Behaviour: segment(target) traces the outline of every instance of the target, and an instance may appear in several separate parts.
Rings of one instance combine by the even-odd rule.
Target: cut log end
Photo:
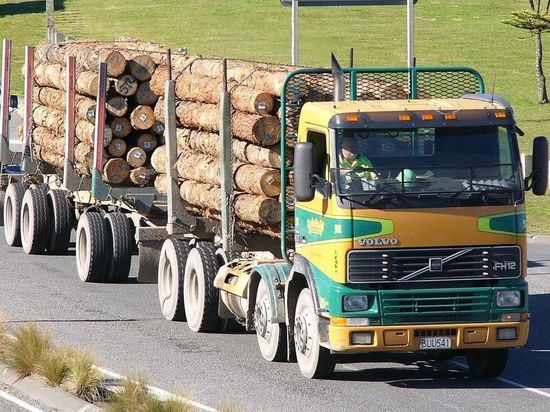
[[[274,107],[274,100],[272,95],[267,93],[259,93],[256,97],[254,102],[254,106],[256,111],[259,115],[263,115],[272,114]]]
[[[133,95],[137,92],[138,86],[138,82],[134,76],[126,74],[116,79],[114,85],[116,90],[120,95],[125,96],[129,96]]]
[[[144,105],[140,105],[135,108],[132,112],[130,116],[131,124],[134,129],[141,130],[146,130],[152,127],[155,123],[155,118],[153,109],[151,107]]]
[[[137,168],[143,166],[147,160],[147,156],[145,152],[142,148],[138,147],[134,147],[128,151],[126,158],[127,163],[133,168]]]
[[[125,98],[120,96],[114,96],[116,97],[109,98],[106,103],[106,108],[107,112],[113,116],[117,117],[121,117],[127,114],[128,108],[128,104]]]
[[[146,152],[151,152],[155,150],[157,146],[157,141],[156,137],[151,134],[147,133],[145,133],[138,137],[137,141],[137,145],[141,148]]]
[[[264,194],[269,197],[274,197],[280,194],[281,181],[280,176],[280,172],[275,170],[267,172],[263,174],[260,181],[260,185]]]
[[[130,71],[134,77],[140,81],[146,81],[150,79],[156,67],[154,60],[150,56],[146,55],[138,55],[133,58],[129,63]]]
[[[254,137],[258,144],[265,146],[271,146],[277,143],[280,139],[280,123],[278,119],[274,116],[263,116],[255,122],[253,128],[252,132]]]
[[[151,179],[151,171],[149,168],[145,167],[140,167],[135,169],[131,170],[130,175],[130,180],[135,184],[141,186],[147,185]]]
[[[122,157],[126,153],[127,145],[125,141],[119,138],[114,138],[111,143],[108,147],[108,151],[111,156],[114,157]]]
[[[120,184],[127,180],[129,176],[130,172],[130,168],[128,164],[124,159],[120,158],[115,158],[107,161],[104,166],[103,173],[103,180],[108,183],[113,184]]]
[[[120,118],[115,118],[111,123],[111,127],[113,135],[116,137],[122,138],[127,136],[131,133],[132,129],[130,122],[127,118],[123,117],[118,117]]]

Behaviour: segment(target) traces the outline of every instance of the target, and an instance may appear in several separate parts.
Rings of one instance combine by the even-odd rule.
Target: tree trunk
[[[34,79],[36,84],[40,86],[49,87],[64,91],[66,86],[66,70],[64,66],[57,64],[52,64],[41,62],[35,65],[35,74]],[[80,94],[84,94],[93,97],[97,96],[98,86],[98,77],[97,73],[84,71],[84,72],[77,73],[75,84],[75,91]]]
[[[150,82],[146,81],[139,84],[138,88],[135,95],[136,102],[141,105],[155,106],[153,105],[158,101],[158,96],[150,88]]]
[[[141,148],[147,153],[154,151],[157,147],[157,140],[155,136],[149,133],[143,133],[138,137],[137,141],[137,145]]]
[[[44,162],[58,169],[62,169],[64,166],[64,156],[52,150],[48,147],[35,144],[33,147],[34,157],[39,160]]]
[[[140,105],[135,108],[131,113],[130,118],[131,124],[134,129],[141,130],[146,130],[152,127],[155,122],[155,118],[153,110],[150,106]]]
[[[128,111],[128,104],[125,98],[121,96],[115,96],[107,99],[106,105],[106,109],[109,114],[116,117],[120,117],[125,116]]]
[[[129,176],[130,172],[130,167],[124,159],[120,158],[115,158],[107,161],[104,166],[103,171],[103,180],[108,183],[113,184],[120,184],[127,180]]]
[[[114,138],[111,143],[108,147],[108,150],[109,154],[113,157],[123,157],[126,152],[127,148],[127,145],[125,141],[119,138]]]
[[[277,200],[266,197],[247,194],[236,194],[234,198],[234,206],[236,217],[242,220],[263,224],[273,224],[280,222],[280,205]],[[180,190],[180,194],[183,200],[193,205],[217,211],[221,211],[221,187],[208,184],[203,184],[189,180],[185,180],[181,185]]]
[[[279,119],[273,116],[261,116],[238,111],[234,111],[232,118],[232,135],[239,138],[261,146],[271,146],[277,143],[280,139],[280,126]],[[181,125],[190,128],[200,129],[211,132],[219,132],[219,126],[220,113],[219,106],[212,104],[192,102],[185,101],[177,104],[176,111],[177,117]],[[164,99],[159,99],[155,107],[155,116],[157,120],[164,122]]]
[[[183,100],[216,104],[220,104],[220,94],[223,88],[223,83],[221,79],[213,79],[207,76],[195,75],[187,73],[183,73],[176,79],[176,95],[178,99]],[[228,89],[231,93],[231,102],[233,107],[238,110],[250,113],[262,115],[270,114],[274,107],[274,101],[272,96],[267,93],[257,91],[249,87],[240,85],[233,80],[228,83]]]
[[[536,56],[535,67],[538,83],[538,87],[539,91],[538,96],[538,104],[546,104],[549,102],[548,97],[546,84],[546,80],[543,68],[543,50],[542,37],[540,32],[535,33],[536,48]]]
[[[235,188],[248,193],[269,196],[277,196],[280,192],[280,172],[276,170],[267,169],[254,165],[247,165],[240,163],[233,163],[233,180]],[[183,152],[180,156],[177,163],[180,178],[216,185],[220,185],[220,164],[219,159],[210,156],[197,153],[187,152]]]
[[[244,163],[248,163],[270,168],[280,168],[280,157],[278,153],[278,147],[266,148],[252,144],[243,140],[232,139],[232,147],[233,153],[236,159]],[[220,157],[220,150],[221,146],[219,134],[205,132],[184,128],[177,128],[177,142],[181,149],[190,151],[199,152],[215,157]]]
[[[139,186],[144,186],[148,184],[151,178],[151,172],[149,168],[145,167],[140,167],[130,171],[130,181]]]
[[[154,184],[155,187],[159,194],[166,195],[167,193],[168,178],[166,174],[158,174],[155,179]]]
[[[144,54],[133,57],[129,64],[131,74],[139,81],[146,81],[150,80],[153,73],[155,71],[156,65],[152,57],[145,54]]]
[[[134,76],[127,74],[122,76],[121,76],[114,80],[114,85],[115,89],[120,95],[125,96],[129,96],[133,95],[137,92],[138,86],[138,82]]]
[[[142,166],[146,163],[147,157],[145,151],[139,147],[134,147],[128,151],[126,158],[127,163],[133,168],[137,168]]]
[[[61,111],[65,111],[66,96],[65,92],[49,87],[36,87],[34,90],[33,101],[43,106],[46,106]],[[75,112],[78,119],[86,120],[91,123],[95,123],[95,111],[96,105],[95,101],[87,97],[79,95],[75,95]]]
[[[167,173],[167,146],[160,146],[151,154],[151,165],[158,173],[163,174]]]
[[[121,138],[123,138],[127,136],[131,133],[132,129],[130,122],[127,118],[123,117],[119,117],[111,120],[111,129],[114,136]]]
[[[38,126],[33,129],[33,145],[35,144],[43,147],[50,152],[57,154],[64,157],[65,148],[64,139],[60,138],[53,132],[49,129],[41,126]]]

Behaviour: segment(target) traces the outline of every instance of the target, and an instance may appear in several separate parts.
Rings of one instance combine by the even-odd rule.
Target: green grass
[[[290,62],[290,9],[281,7],[278,0],[231,0],[219,1],[159,0],[154,2],[142,0],[118,0],[114,2],[99,2],[95,0],[64,0],[64,9],[56,13],[58,28],[77,38],[113,39],[120,36],[131,36],[139,39],[156,41],[172,47],[188,47],[191,54],[216,55],[286,63]],[[547,133],[550,128],[550,105],[537,105],[537,88],[534,70],[534,42],[533,38],[521,39],[525,32],[500,23],[511,11],[528,7],[528,0],[420,0],[416,7],[416,57],[419,66],[446,65],[470,66],[479,70],[486,80],[487,88],[508,98],[514,107],[519,124],[526,134],[520,140],[521,152],[531,152],[532,137]],[[342,61],[346,63],[349,48],[354,46],[356,66],[403,66],[406,62],[406,14],[404,6],[306,8],[300,9],[300,64],[328,66],[330,52],[334,51]],[[24,44],[38,44],[45,34],[45,15],[34,12],[36,7],[22,8],[23,1],[0,2],[0,15],[4,9],[30,11],[25,13],[0,16],[0,36],[14,39],[15,65],[21,64]],[[529,229],[531,233],[550,234],[550,200],[528,196],[528,206],[530,210]],[[544,62],[550,79],[550,35],[544,35],[547,48]],[[21,79],[16,66],[14,90],[21,93]],[[8,7],[4,3],[18,3]]]

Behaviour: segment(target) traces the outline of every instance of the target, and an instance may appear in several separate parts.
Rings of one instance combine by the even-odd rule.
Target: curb
[[[104,410],[81,399],[58,388],[46,386],[43,382],[31,376],[20,379],[17,374],[9,370],[2,364],[0,364],[0,381],[12,387],[38,401],[47,406],[63,412],[98,412]]]
[[[532,236],[529,236],[527,239],[528,244],[548,245],[550,245],[550,236],[543,236],[536,235]]]

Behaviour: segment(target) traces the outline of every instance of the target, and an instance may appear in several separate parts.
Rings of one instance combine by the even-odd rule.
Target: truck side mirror
[[[312,176],[314,172],[314,145],[310,142],[301,142],[296,144],[294,154],[294,188],[296,201],[303,202],[311,201],[314,197],[315,190],[312,184],[313,183]]]
[[[534,139],[533,146],[532,169],[532,190],[533,194],[539,196],[545,194],[548,187],[548,141],[546,137],[542,136],[539,136]]]

